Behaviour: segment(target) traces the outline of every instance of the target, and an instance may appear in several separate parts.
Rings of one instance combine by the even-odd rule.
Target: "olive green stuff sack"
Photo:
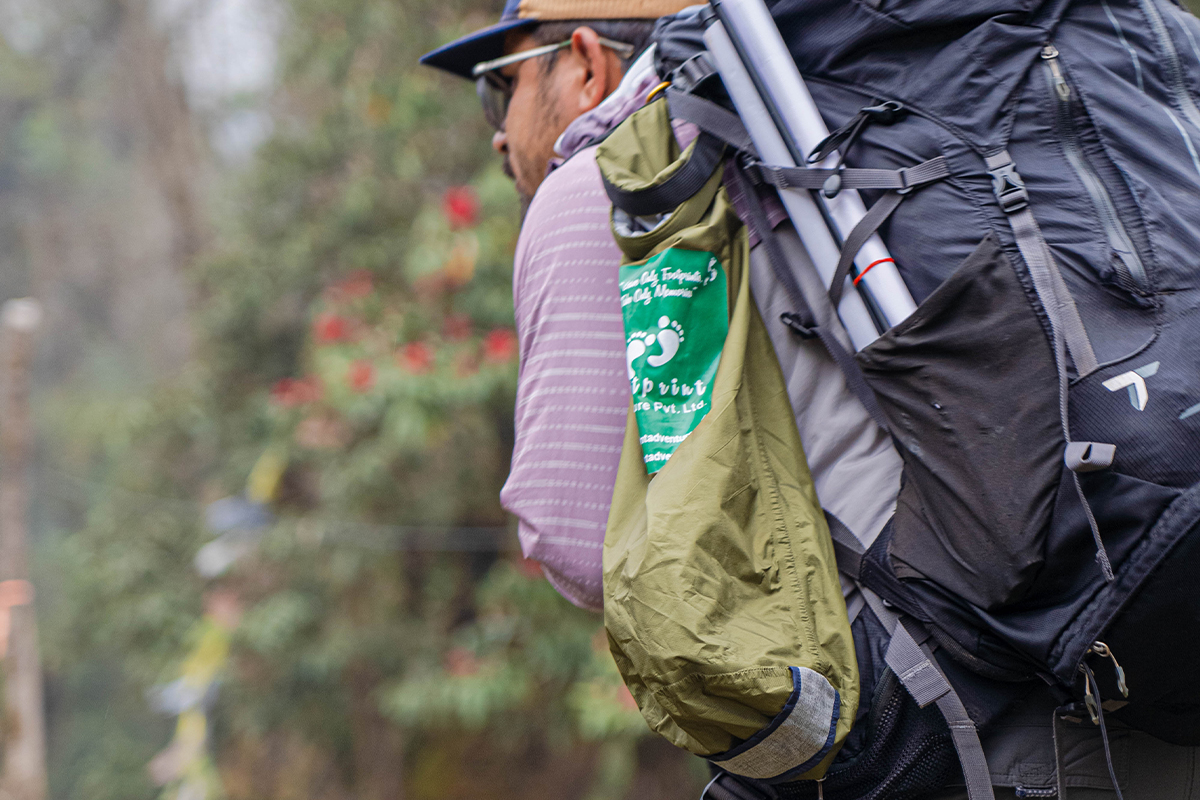
[[[688,250],[714,256],[727,277],[729,318],[707,414],[651,476],[632,403],[604,546],[604,614],[612,654],[648,725],[673,743],[739,775],[773,781],[820,778],[852,725],[860,696],[857,662],[829,533],[809,472],[777,359],[750,292],[748,237],[723,188],[720,166],[701,190],[662,220],[638,223],[614,208],[612,229],[625,258],[622,270]],[[600,145],[596,158],[606,181],[630,192],[656,185],[677,171],[693,150],[680,151],[671,127],[667,102],[655,101],[633,114]],[[642,332],[626,331],[631,342]]]

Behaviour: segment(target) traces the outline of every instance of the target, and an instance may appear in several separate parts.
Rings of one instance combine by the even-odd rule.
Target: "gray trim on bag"
[[[762,732],[726,753],[709,757],[710,761],[731,773],[759,780],[779,780],[788,778],[812,768],[827,754],[832,746],[840,713],[840,696],[823,675],[805,667],[791,667],[794,689],[791,698],[777,717]]]

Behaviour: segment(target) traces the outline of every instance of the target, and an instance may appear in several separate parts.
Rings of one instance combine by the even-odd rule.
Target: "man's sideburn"
[[[558,87],[553,75],[558,59],[552,54],[536,63],[537,86],[535,92],[535,108],[531,110],[533,117],[523,128],[528,131],[536,131],[543,134],[525,141],[509,139],[503,163],[503,171],[513,180],[520,199],[522,220],[534,194],[545,176],[549,161],[554,157],[553,144],[571,120],[565,118],[561,105]]]

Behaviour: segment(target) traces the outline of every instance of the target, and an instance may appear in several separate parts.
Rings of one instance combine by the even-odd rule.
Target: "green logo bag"
[[[620,267],[620,291],[626,337],[627,368],[644,459],[648,473],[656,473],[711,408],[713,385],[728,329],[728,303],[725,271],[713,253],[671,247],[640,263]]]
[[[772,781],[820,778],[852,726],[858,705],[859,683],[854,647],[828,529],[808,468],[778,360],[750,290],[748,237],[722,185],[719,165],[693,196],[662,217],[633,217],[614,207],[613,235],[625,258],[619,272],[631,404],[605,537],[603,565],[605,623],[614,659],[649,726],[672,742],[737,775]],[[666,102],[654,101],[633,114],[597,148],[597,162],[607,186],[631,193],[662,185],[688,161],[695,149],[678,150]]]

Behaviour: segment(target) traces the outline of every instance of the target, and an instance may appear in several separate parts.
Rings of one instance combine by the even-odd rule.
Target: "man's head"
[[[514,178],[518,192],[528,199],[544,179],[556,140],[573,120],[594,108],[616,88],[629,64],[647,46],[656,18],[687,6],[686,0],[509,0],[499,24],[435,50],[422,58],[422,62],[475,80],[489,120],[497,130],[492,144],[505,159],[506,171]]]
[[[594,108],[617,87],[632,57],[643,49],[653,26],[652,22],[639,20],[618,22],[559,22],[541,24],[530,31],[509,33],[506,54],[523,54],[536,48],[564,44],[562,48],[497,69],[499,80],[480,86],[480,93],[491,91],[506,98],[507,104],[491,102],[493,124],[497,129],[493,137],[493,147],[504,157],[506,170],[513,179],[520,194],[530,198],[544,177],[557,139],[574,119]]]

